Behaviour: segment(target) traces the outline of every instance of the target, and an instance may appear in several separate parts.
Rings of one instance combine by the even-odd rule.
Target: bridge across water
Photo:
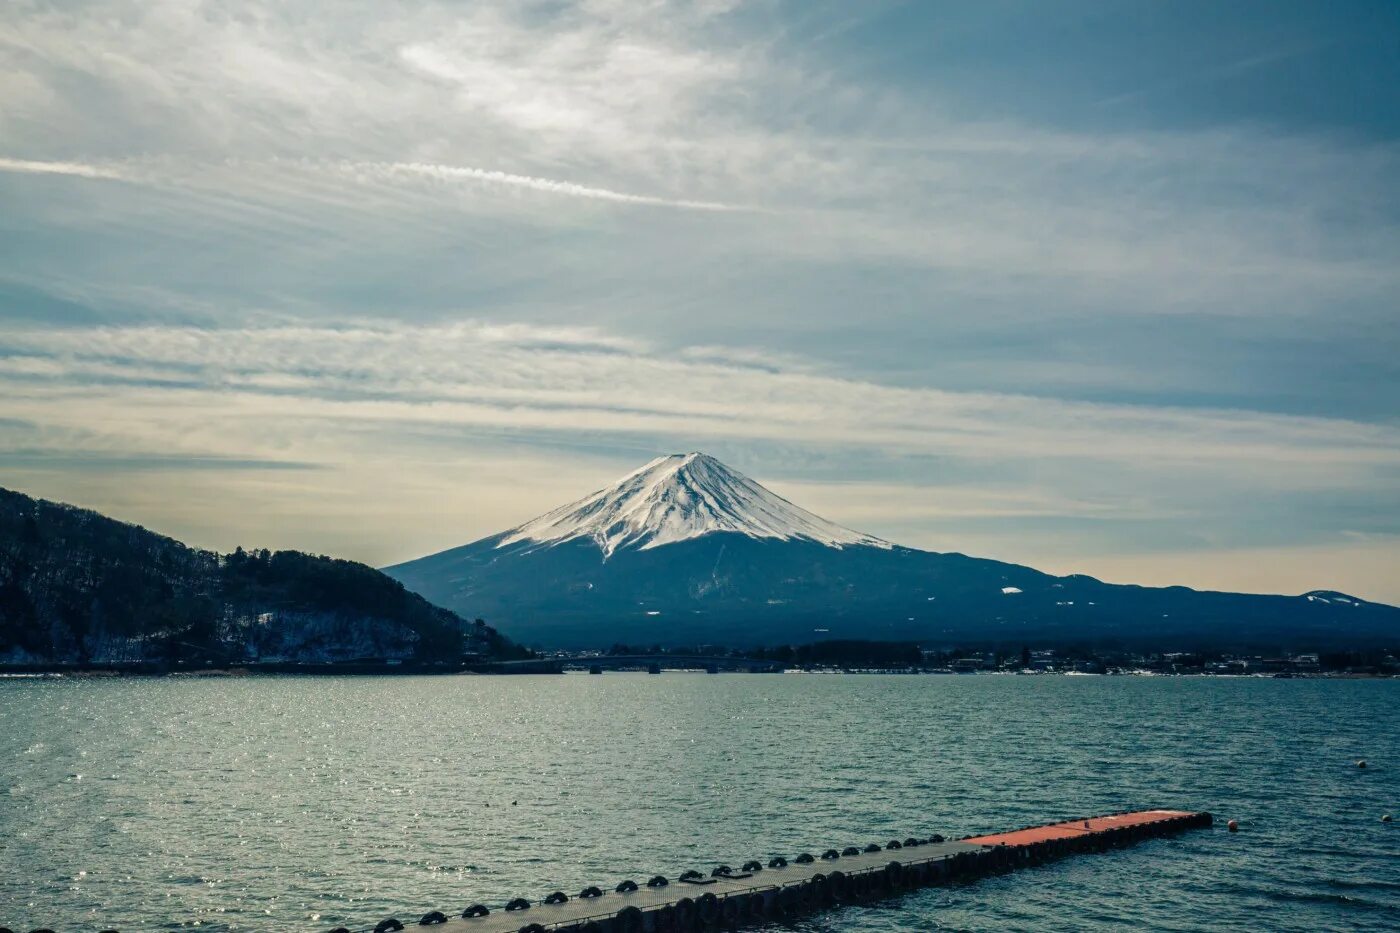
[[[691,871],[677,879],[626,881],[606,889],[590,888],[573,897],[557,891],[538,904],[519,898],[499,910],[476,904],[454,919],[435,911],[414,922],[424,926],[441,926],[443,933],[543,933],[560,929],[592,933],[688,933],[738,929],[845,904],[892,896],[914,888],[972,879],[1072,854],[1104,850],[1213,824],[1210,813],[1147,809],[1092,817],[949,841],[941,838],[893,840],[887,844],[803,854],[789,861],[749,862],[737,869],[722,865],[707,875]],[[404,927],[397,919],[387,919],[374,928],[374,933],[386,933]]]

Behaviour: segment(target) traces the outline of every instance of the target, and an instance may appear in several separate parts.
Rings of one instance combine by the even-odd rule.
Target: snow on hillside
[[[578,539],[592,539],[608,557],[622,547],[653,548],[718,532],[734,532],[753,538],[810,541],[837,548],[855,545],[892,548],[888,542],[841,527],[798,507],[708,455],[696,453],[661,456],[607,488],[544,515],[503,534],[498,547],[525,542],[552,544]]]

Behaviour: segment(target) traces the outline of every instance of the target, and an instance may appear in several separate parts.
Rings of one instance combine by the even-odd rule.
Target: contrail
[[[349,163],[354,168],[378,170],[390,174],[411,174],[446,180],[463,179],[501,185],[513,186],[562,195],[632,204],[712,211],[732,211],[744,208],[718,202],[684,199],[674,199],[634,194],[553,179],[478,168],[415,162],[391,162],[387,163]]]
[[[55,174],[100,179],[112,179],[119,180],[123,178],[122,174],[112,169],[83,163],[62,161],[37,161],[13,159],[0,157],[0,171],[31,174]]]
[[[676,199],[630,193],[554,179],[472,167],[418,162],[365,162],[345,161],[337,163],[318,163],[322,165],[334,165],[345,171],[377,174],[384,178],[416,176],[446,181],[468,180],[489,184],[523,188],[552,194],[629,204],[709,211],[736,211],[749,209],[719,202],[688,199]],[[79,162],[25,160],[0,157],[0,172],[65,175],[77,177],[131,181],[136,179],[113,168]],[[301,162],[304,167],[313,168],[319,164],[314,161]],[[167,183],[179,184],[178,179],[167,179]]]

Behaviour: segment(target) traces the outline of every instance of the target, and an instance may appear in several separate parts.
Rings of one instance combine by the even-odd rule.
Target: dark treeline
[[[1389,652],[1379,649],[1368,649],[1353,651],[1339,651],[1323,652],[1319,654],[1320,669],[1332,671],[1366,669],[1381,669],[1400,654],[1400,650]]]
[[[133,663],[230,663],[268,659],[314,663],[374,658],[459,663],[466,656],[509,658],[529,656],[480,620],[471,622],[431,604],[373,568],[355,562],[291,551],[242,551],[222,556],[89,511],[0,490],[0,659],[18,663],[112,664]]]
[[[709,645],[664,647],[660,645],[645,646],[614,644],[608,653],[614,656],[741,657],[794,665],[865,667],[907,667],[921,665],[923,654],[915,643],[862,640],[828,640],[795,646],[789,645],[749,649],[721,647]]]
[[[1056,667],[1077,666],[1090,669],[1139,668],[1187,671],[1204,669],[1211,664],[1241,657],[1241,653],[1201,648],[1186,651],[1171,645],[1157,651],[1130,650],[1120,646],[1093,646],[1081,642],[1038,644],[974,643],[929,649],[908,641],[846,640],[752,648],[736,648],[712,645],[671,646],[614,644],[608,653],[617,656],[726,657],[768,661],[777,665],[850,668],[919,669],[946,669],[966,659],[975,659],[987,669],[1029,668],[1040,665],[1031,655],[1050,654]],[[1318,671],[1391,671],[1400,651],[1378,648],[1316,653]],[[1275,647],[1250,653],[1251,658],[1287,658],[1307,650],[1305,646],[1290,650]]]
[[[814,643],[795,646],[786,645],[755,650],[748,655],[758,659],[800,666],[819,666],[897,668],[919,666],[923,664],[923,655],[919,646],[915,643],[856,640],[828,640]]]
[[[1037,643],[1033,645],[998,642],[970,643],[935,649],[923,648],[923,667],[947,667],[964,658],[984,659],[989,667],[998,668],[1012,666],[1024,668],[1032,666],[1032,652],[1050,654],[1058,665],[1082,663],[1107,668],[1171,666],[1186,670],[1202,668],[1214,663],[1246,657],[1257,658],[1289,658],[1302,654],[1316,655],[1321,671],[1339,671],[1384,668],[1400,656],[1400,642],[1393,648],[1376,647],[1346,651],[1318,651],[1305,643],[1288,646],[1262,644],[1251,649],[1239,648],[1229,650],[1196,646],[1184,648],[1180,645],[1166,642],[1155,648],[1130,648],[1119,645],[1091,644],[1079,641]]]

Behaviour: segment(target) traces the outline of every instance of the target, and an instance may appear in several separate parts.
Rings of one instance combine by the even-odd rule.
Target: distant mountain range
[[[92,512],[0,489],[0,663],[103,665],[130,663],[236,664],[255,661],[318,664],[370,659],[459,663],[466,652],[490,658],[521,656],[522,651],[487,625],[470,622],[405,590],[400,584],[367,565],[292,551],[238,551],[222,556]]]
[[[609,487],[498,535],[385,569],[386,573],[440,606],[485,616],[526,643],[560,647],[604,647],[617,642],[647,645],[717,644],[743,646],[840,638],[905,639],[931,644],[1043,641],[1190,647],[1241,645],[1352,646],[1400,640],[1400,610],[1327,590],[1296,596],[1255,595],[1107,584],[1086,575],[1055,576],[1016,564],[902,547],[834,524],[798,507],[710,456],[692,453],[658,458]]]

